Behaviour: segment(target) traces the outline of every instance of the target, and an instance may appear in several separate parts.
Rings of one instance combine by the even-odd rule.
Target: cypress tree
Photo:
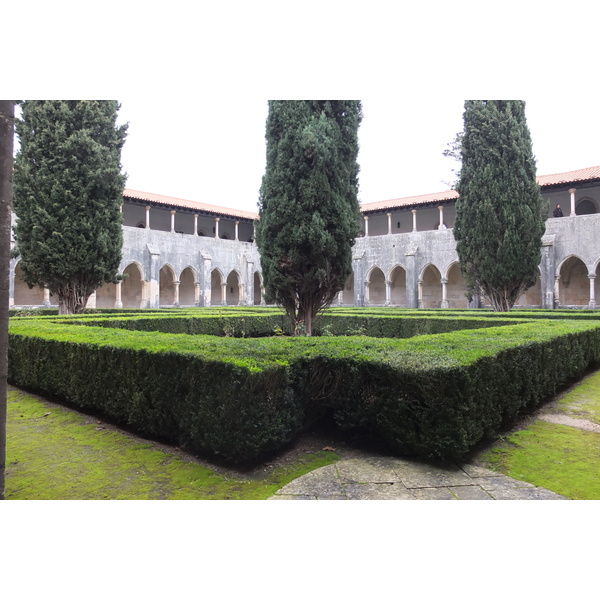
[[[29,286],[45,286],[58,298],[60,314],[81,313],[91,294],[104,283],[117,282],[122,243],[122,195],[126,177],[121,171],[120,157],[128,126],[116,126],[119,104],[115,101],[27,101],[22,104],[22,118],[15,123],[21,146],[15,162],[14,210],[18,219],[15,229],[15,238],[24,280]]]
[[[457,188],[459,196],[456,206],[456,219],[453,231],[462,273],[470,290],[486,297],[495,311],[509,311],[522,293],[535,283],[541,256],[541,241],[545,228],[546,210],[536,178],[536,169],[531,140],[525,117],[525,103],[521,101],[472,101],[465,102],[462,148],[462,167]]]
[[[259,210],[260,220],[257,225],[257,244],[260,251],[262,269],[267,300],[275,302],[285,310],[291,321],[293,331],[305,330],[310,336],[314,317],[332,302],[352,270],[351,250],[359,230],[358,177],[358,128],[362,119],[361,101],[270,101],[266,129],[267,152],[265,173],[260,191]]]

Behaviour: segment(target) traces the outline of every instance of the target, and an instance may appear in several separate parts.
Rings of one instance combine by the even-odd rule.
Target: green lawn
[[[282,486],[305,473],[338,460],[336,453],[325,451],[306,455],[289,467],[275,469],[263,478],[225,477],[195,462],[188,462],[118,431],[109,430],[98,423],[68,409],[48,404],[36,397],[14,388],[8,388],[7,461],[5,492],[6,499],[263,499],[272,495]]]
[[[525,428],[496,443],[478,457],[486,466],[514,478],[540,486],[572,499],[600,499],[600,434],[537,420]],[[566,413],[569,417],[584,419],[600,424],[600,370],[587,377],[558,399],[552,408],[553,412]]]

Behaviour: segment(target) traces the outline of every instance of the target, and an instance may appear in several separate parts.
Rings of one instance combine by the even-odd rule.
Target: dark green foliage
[[[465,101],[464,134],[462,140],[462,169],[457,189],[460,196],[456,204],[457,215],[453,230],[462,273],[468,285],[474,292],[486,296],[495,311],[509,311],[521,294],[535,283],[541,258],[541,239],[545,229],[546,209],[536,179],[536,169],[530,136],[525,117],[525,103],[521,101]]]
[[[137,331],[75,326],[87,318],[15,318],[11,320],[9,382],[103,414],[142,433],[222,457],[231,462],[248,462],[279,450],[307,426],[329,413],[344,431],[363,431],[395,453],[434,458],[460,458],[481,440],[514,421],[516,417],[551,397],[560,387],[582,375],[585,369],[600,362],[600,325],[596,319],[537,319],[517,324],[495,315],[489,327],[402,339],[363,337],[276,337],[252,339]],[[458,326],[461,320],[454,318],[450,325]]]
[[[59,299],[60,313],[78,313],[84,308],[88,298],[102,283],[117,282],[122,243],[122,216],[120,210],[125,177],[121,172],[120,156],[128,126],[116,126],[118,106],[117,101],[27,101],[22,104],[22,119],[15,125],[21,145],[15,163],[14,211],[18,218],[15,235],[24,280],[31,286],[45,286]]]
[[[361,101],[270,101],[266,131],[267,149],[266,171],[261,186],[259,208],[260,220],[257,224],[257,238],[267,298],[283,307],[290,319],[293,330],[302,325],[310,336],[314,317],[331,303],[343,286],[352,269],[351,250],[359,230],[358,179],[358,128],[362,118]]]

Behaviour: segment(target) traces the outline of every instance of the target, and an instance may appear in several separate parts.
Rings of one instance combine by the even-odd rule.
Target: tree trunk
[[[9,295],[10,241],[12,194],[14,119],[14,101],[0,100],[0,500],[4,499],[5,495],[6,437],[7,391]]]

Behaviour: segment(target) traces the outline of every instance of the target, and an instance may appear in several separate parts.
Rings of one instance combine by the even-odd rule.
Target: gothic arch
[[[242,299],[241,288],[240,284],[241,280],[238,272],[234,268],[229,274],[227,278],[226,285],[226,305],[239,305]]]
[[[159,304],[165,306],[171,306],[175,304],[175,285],[176,277],[175,270],[167,263],[161,267],[159,274]]]
[[[423,269],[419,278],[420,291],[419,298],[419,307],[428,309],[441,307],[442,297],[441,274],[439,269],[430,262]]]
[[[124,275],[121,286],[121,300],[124,308],[143,308],[144,292],[143,268],[135,261],[127,265],[123,272]]]
[[[385,304],[386,296],[386,287],[385,276],[382,270],[379,267],[375,266],[370,269],[367,275],[367,296],[366,300],[369,305],[381,305]]]
[[[223,280],[223,275],[221,271],[216,267],[211,273],[211,305],[219,305],[223,304],[222,286]]]
[[[574,255],[570,255],[562,261],[558,269],[558,297],[559,305],[566,306],[587,306],[589,302],[589,288],[588,270],[582,259]]]
[[[468,308],[467,286],[460,269],[460,263],[456,261],[450,264],[446,272],[445,278],[447,282],[446,287],[446,297],[448,305],[448,308]]]
[[[394,306],[406,306],[407,302],[406,272],[405,268],[400,265],[396,265],[391,270],[388,276],[388,280],[390,285],[390,304]]]
[[[576,215],[584,215],[595,214],[598,212],[596,203],[591,197],[585,197],[578,200],[576,206]]]
[[[180,284],[179,287],[179,301],[181,306],[192,306],[196,304],[196,283],[197,279],[195,269],[188,265],[181,273],[179,277]]]

